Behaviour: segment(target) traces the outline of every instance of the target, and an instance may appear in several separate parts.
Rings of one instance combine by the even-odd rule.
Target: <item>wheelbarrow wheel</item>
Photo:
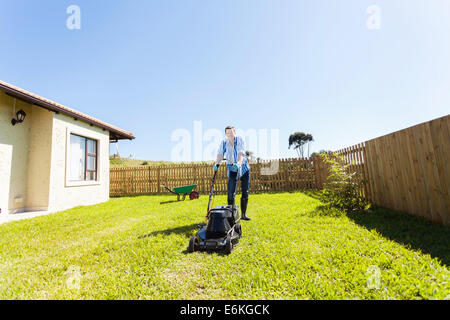
[[[191,253],[192,253],[197,249],[198,245],[198,241],[196,237],[194,236],[193,235],[190,239],[188,248],[188,252]]]
[[[198,199],[199,197],[199,193],[195,191],[193,191],[189,194],[190,200]]]

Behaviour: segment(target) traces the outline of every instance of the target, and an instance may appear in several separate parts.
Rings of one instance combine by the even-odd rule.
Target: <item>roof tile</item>
[[[96,125],[109,130],[119,135],[123,138],[130,139],[135,139],[133,133],[129,132],[107,123],[80,112],[76,110],[63,105],[23,89],[8,83],[0,80],[0,89],[6,89],[12,96],[16,92],[39,101],[47,105],[52,106],[56,109],[62,113],[68,114],[71,116],[78,115],[82,119],[94,125]]]

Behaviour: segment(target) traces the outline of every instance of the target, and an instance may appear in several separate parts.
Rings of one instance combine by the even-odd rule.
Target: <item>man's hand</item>
[[[232,166],[232,171],[238,172],[240,165],[238,163],[234,163]]]

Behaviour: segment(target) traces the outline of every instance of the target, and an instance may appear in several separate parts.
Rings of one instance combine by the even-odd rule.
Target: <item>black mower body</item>
[[[234,212],[232,206],[222,205],[224,206],[218,206],[212,209],[209,214],[209,218],[208,223],[206,227],[205,239],[213,239],[222,238],[226,236],[230,230],[235,224],[238,219],[238,206],[234,206]]]
[[[225,205],[221,206],[217,206],[210,211],[209,216],[208,223],[202,226],[197,235],[191,238],[192,246],[190,245],[194,251],[197,250],[224,250],[230,252],[234,246],[238,243],[242,233],[241,227],[238,221],[240,220],[238,206],[234,206],[234,211],[232,205]]]

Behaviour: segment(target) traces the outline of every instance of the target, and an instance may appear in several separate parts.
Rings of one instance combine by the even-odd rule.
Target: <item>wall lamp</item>
[[[11,122],[13,126],[17,123],[22,123],[24,120],[26,116],[26,114],[23,110],[19,110],[16,114],[16,118],[13,118],[11,121]]]

